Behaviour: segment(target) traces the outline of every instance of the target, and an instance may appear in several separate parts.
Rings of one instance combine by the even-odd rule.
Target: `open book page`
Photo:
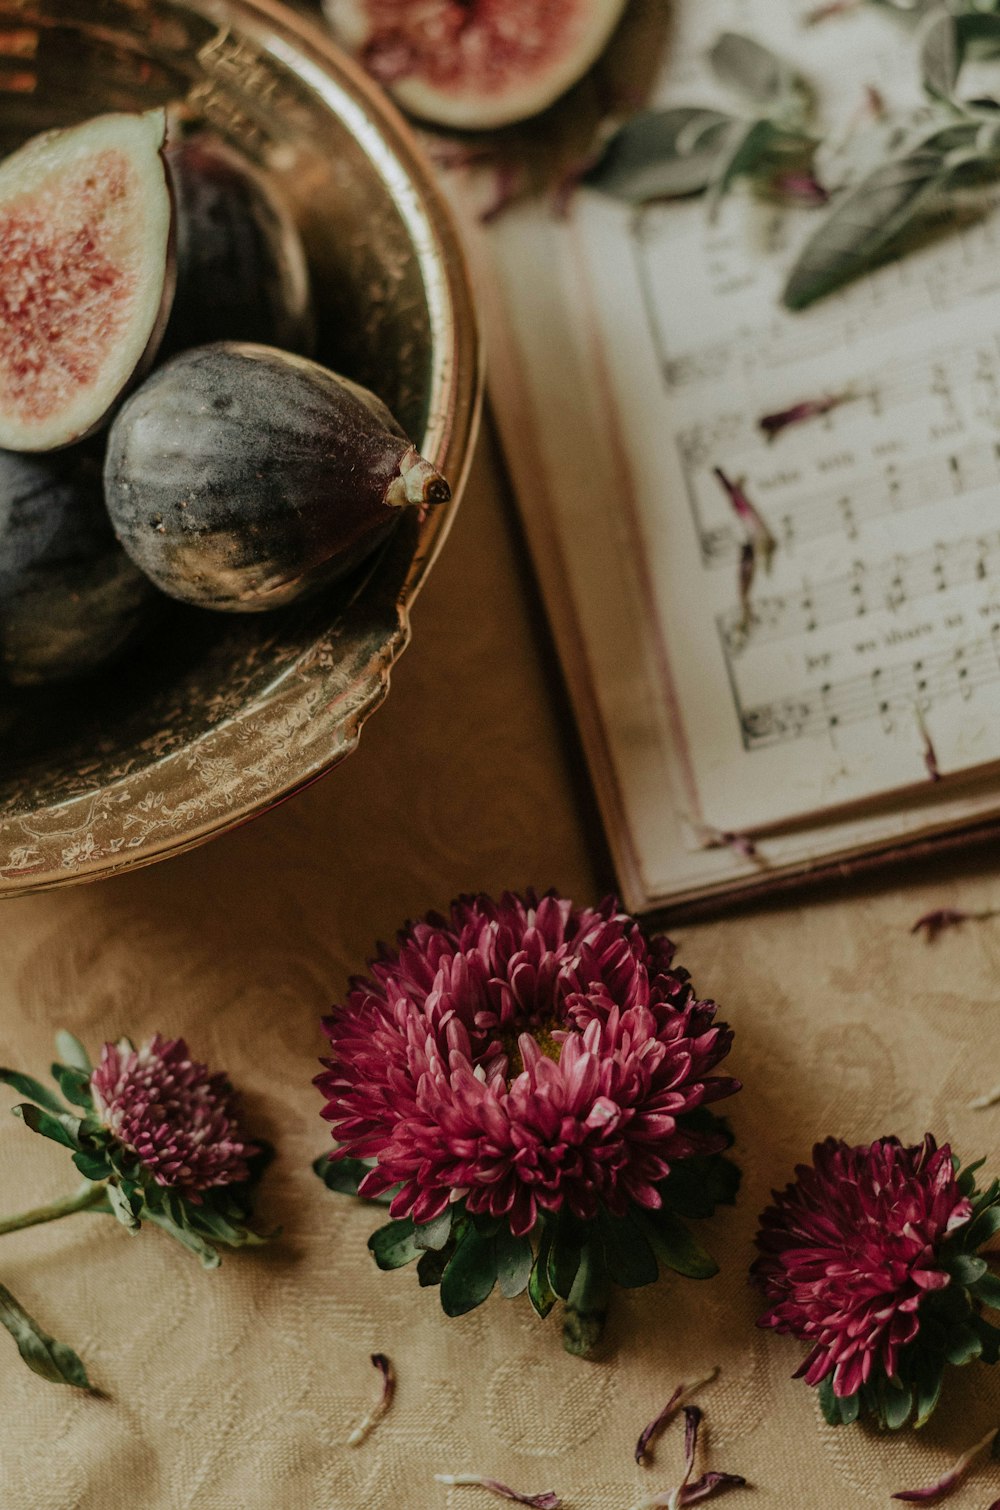
[[[997,810],[996,783],[982,779],[1000,756],[1000,600],[993,584],[1000,555],[1000,313],[1000,220],[990,217],[946,235],[799,315],[781,309],[778,296],[796,247],[816,220],[734,195],[710,224],[702,202],[656,206],[638,213],[584,190],[566,227],[541,206],[514,209],[490,230],[491,272],[484,276],[497,414],[627,894],[635,905],[757,881],[762,868],[777,874],[965,824]],[[781,5],[719,2],[679,5],[680,29],[659,98],[672,103],[721,103],[702,58],[718,31],[736,25],[783,51],[822,87],[828,116],[848,127],[865,84],[877,84],[895,104],[917,98],[911,40],[876,9],[808,32]],[[737,582],[744,529],[713,469],[742,482],[778,542],[768,573],[759,567],[745,614]],[[757,425],[761,415],[829,394],[850,396],[823,418],[767,441]],[[756,833],[757,855],[703,846],[713,831]],[[949,779],[930,783],[933,762]]]

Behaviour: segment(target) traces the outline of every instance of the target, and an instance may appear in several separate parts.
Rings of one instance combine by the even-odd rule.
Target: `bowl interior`
[[[423,450],[443,467],[463,465],[476,381],[456,376],[456,251],[406,136],[361,77],[277,5],[209,0],[0,0],[0,151],[9,151],[33,133],[111,110],[173,105],[189,120],[204,122],[280,181],[301,228],[313,275],[320,333],[318,359],[378,392]],[[45,884],[183,846],[299,785],[351,746],[373,665],[380,681],[406,633],[398,605],[415,583],[449,520],[434,515],[422,525],[409,519],[361,575],[298,607],[263,615],[226,616],[164,602],[158,629],[128,661],[85,683],[1,696],[0,707],[0,876],[9,884]],[[308,685],[306,712],[323,702],[330,749],[294,754],[298,725],[288,728],[290,701]],[[242,728],[242,765],[229,738],[221,789],[206,776],[205,761],[216,757],[211,737],[236,723]],[[134,818],[143,773],[166,794],[170,819]],[[106,820],[97,855],[86,837],[101,809]],[[190,787],[191,764],[199,765],[198,792]]]

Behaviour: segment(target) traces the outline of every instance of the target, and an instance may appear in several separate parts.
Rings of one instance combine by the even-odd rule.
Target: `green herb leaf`
[[[532,1306],[538,1316],[543,1319],[549,1314],[556,1300],[556,1295],[549,1282],[547,1265],[551,1236],[547,1229],[543,1229],[538,1251],[528,1283],[528,1295]]]
[[[23,1360],[34,1372],[50,1382],[68,1385],[90,1391],[91,1386],[83,1363],[72,1348],[55,1340],[41,1328],[5,1287],[0,1286],[0,1322],[14,1337]]]
[[[979,1215],[975,1217],[967,1232],[965,1240],[971,1249],[977,1249],[981,1247],[1000,1231],[1000,1204],[993,1204],[982,1210]]]
[[[209,1270],[218,1268],[221,1262],[221,1256],[214,1247],[189,1227],[178,1221],[165,1210],[155,1210],[147,1206],[144,1212],[144,1220],[158,1227],[198,1257],[203,1267]]]
[[[818,1387],[818,1399],[823,1416],[827,1424],[834,1426],[841,1425],[840,1402],[833,1392],[832,1375],[827,1375],[820,1383]]]
[[[547,1258],[547,1271],[549,1284],[555,1295],[564,1300],[568,1298],[578,1270],[583,1239],[581,1234],[560,1221],[553,1232]]]
[[[629,1212],[624,1217],[618,1218],[601,1209],[597,1221],[598,1232],[603,1246],[606,1268],[614,1283],[624,1288],[637,1288],[655,1282],[659,1275],[659,1267],[656,1256],[644,1230]]]
[[[968,56],[995,57],[1000,53],[1000,16],[981,11],[955,15],[942,7],[927,17],[920,44],[920,65],[924,87],[931,96],[947,103],[953,103],[962,68]]]
[[[598,163],[588,173],[583,181],[607,195],[632,203],[646,203],[653,200],[684,197],[702,192],[713,179],[721,145],[734,117],[713,110],[696,107],[679,107],[671,109],[641,112],[631,118],[610,138]]]
[[[964,1325],[954,1329],[949,1335],[947,1344],[946,1355],[948,1362],[956,1366],[962,1366],[983,1355],[983,1340],[974,1327],[968,1325]]]
[[[66,1108],[53,1092],[32,1077],[10,1069],[0,1068],[0,1084],[8,1085],[18,1093],[31,1099],[47,1110],[57,1115],[65,1114]]]
[[[420,1286],[425,1288],[439,1285],[446,1267],[452,1255],[453,1249],[449,1247],[442,1251],[427,1249],[421,1255],[418,1261],[416,1270]]]
[[[940,1360],[922,1359],[917,1369],[915,1386],[916,1400],[916,1416],[914,1422],[915,1429],[924,1426],[931,1416],[939,1403],[943,1381],[943,1365]]]
[[[490,1295],[497,1280],[497,1264],[494,1237],[483,1237],[471,1224],[465,1229],[443,1274],[440,1288],[442,1308],[449,1317],[462,1315],[482,1304]]]
[[[595,1349],[604,1330],[610,1298],[611,1281],[600,1242],[592,1239],[584,1243],[575,1279],[566,1303],[563,1327],[563,1343],[566,1351],[576,1356],[587,1356]]]
[[[892,1430],[900,1430],[909,1419],[913,1408],[913,1395],[909,1386],[885,1380],[882,1389],[882,1411],[886,1426]]]
[[[90,1077],[88,1073],[75,1067],[53,1062],[50,1072],[59,1086],[63,1096],[69,1103],[87,1110],[92,1110],[94,1105],[90,1082]]]
[[[348,1157],[333,1159],[326,1152],[313,1161],[312,1169],[330,1190],[382,1205],[389,1205],[399,1187],[395,1187],[375,1197],[359,1197],[358,1188],[361,1182],[371,1170],[372,1166],[360,1160]]]
[[[719,1273],[719,1266],[709,1253],[698,1243],[684,1224],[672,1212],[662,1209],[645,1212],[644,1219],[653,1233],[657,1250],[668,1267],[685,1276],[695,1279],[708,1279]]]
[[[969,1287],[977,1300],[991,1309],[1000,1311],[1000,1275],[986,1272]]]
[[[720,82],[760,104],[778,104],[799,93],[803,87],[798,75],[785,61],[751,37],[733,32],[724,32],[709,50],[709,63]]]
[[[801,251],[786,284],[782,297],[787,308],[801,309],[874,266],[903,232],[913,225],[933,205],[946,186],[952,169],[951,152],[933,137],[903,155],[885,162],[838,198]]]
[[[101,1154],[92,1153],[85,1149],[74,1153],[72,1161],[79,1171],[89,1180],[97,1182],[107,1179],[112,1172],[111,1166]]]
[[[979,1316],[975,1316],[971,1323],[977,1332],[982,1343],[982,1358],[985,1364],[994,1365],[1000,1362],[1000,1329]]]
[[[417,1247],[423,1250],[435,1250],[439,1251],[445,1247],[451,1236],[453,1219],[455,1208],[449,1205],[439,1216],[427,1223],[414,1225],[414,1241]]]
[[[984,1259],[965,1253],[956,1256],[950,1260],[948,1267],[950,1272],[958,1284],[967,1287],[971,1286],[983,1275],[987,1272],[988,1265]]]
[[[31,1130],[69,1148],[76,1150],[80,1148],[80,1134],[81,1120],[64,1112],[52,1115],[28,1103],[20,1103],[12,1108],[13,1114],[21,1118]]]
[[[422,1250],[415,1240],[414,1225],[411,1218],[407,1217],[389,1223],[376,1230],[368,1240],[368,1246],[381,1270],[392,1270],[402,1267],[418,1258]]]
[[[515,1237],[506,1226],[496,1237],[495,1244],[497,1275],[500,1290],[506,1298],[514,1298],[523,1293],[528,1285],[534,1262],[534,1257],[530,1240],[527,1236]]]
[[[93,1067],[88,1054],[81,1041],[68,1031],[60,1030],[56,1035],[55,1041],[56,1051],[61,1061],[70,1066],[85,1072],[88,1076],[92,1073]]]
[[[672,1167],[667,1179],[658,1187],[665,1206],[683,1218],[704,1219],[712,1216],[719,1204],[734,1205],[741,1180],[741,1170],[733,1161],[721,1154],[707,1155],[696,1155],[677,1162]]]
[[[841,1397],[839,1401],[839,1411],[841,1424],[852,1424],[857,1421],[860,1413],[861,1401],[860,1394],[856,1393],[849,1396]]]
[[[107,1197],[113,1213],[117,1220],[132,1235],[137,1234],[141,1228],[139,1217],[143,1204],[142,1194],[133,1187],[128,1190],[116,1183],[109,1183],[106,1188]]]

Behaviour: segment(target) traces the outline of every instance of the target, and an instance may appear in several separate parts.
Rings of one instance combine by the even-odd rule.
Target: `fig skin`
[[[419,454],[378,397],[307,359],[252,343],[221,342],[188,350],[155,371],[119,412],[110,431],[104,477],[106,503],[118,538],[135,563],[167,595],[203,607],[230,612],[255,612],[284,605],[348,573],[388,536],[406,506],[427,506],[447,501],[451,493],[443,477]]]
[[[156,610],[158,595],[117,543],[105,511],[101,481],[101,454],[90,446],[45,456],[0,452],[0,678],[18,686],[38,685],[88,675],[119,657],[146,627]]]
[[[37,136],[0,163],[0,447],[23,452],[45,452],[71,445],[100,429],[124,393],[147,371],[156,354],[168,320],[174,290],[173,207],[163,154],[167,118],[161,108],[141,114],[117,113]],[[47,288],[56,296],[46,302]]]
[[[160,355],[169,356],[185,348],[220,340],[260,342],[311,357],[315,346],[315,322],[307,261],[297,226],[275,186],[218,138],[202,132],[166,150],[176,213],[176,293]]]

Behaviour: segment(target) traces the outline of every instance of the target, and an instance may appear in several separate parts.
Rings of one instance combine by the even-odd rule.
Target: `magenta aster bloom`
[[[395,950],[384,949],[323,1024],[333,1050],[317,1080],[339,1148],[333,1157],[368,1161],[357,1194],[374,1200],[391,1194],[391,1216],[423,1225],[446,1222],[456,1205],[464,1218],[526,1240],[543,1220],[571,1225],[626,1218],[630,1212],[662,1212],[665,1183],[685,1160],[715,1156],[732,1141],[722,1124],[703,1109],[738,1090],[738,1081],[712,1073],[731,1048],[731,1030],[715,1020],[715,1004],[697,999],[685,971],[673,968],[673,946],[664,938],[648,940],[635,921],[610,899],[598,908],[577,908],[558,896],[462,897],[445,917],[435,914],[402,930]],[[584,1237],[573,1232],[577,1262]]]
[[[165,1039],[158,1034],[137,1050],[128,1040],[104,1044],[99,1062],[90,1078],[96,1116],[124,1147],[136,1154],[158,1185],[181,1190],[191,1199],[199,1200],[199,1193],[212,1187],[243,1183],[251,1176],[248,1160],[260,1150],[245,1137],[236,1116],[234,1093],[224,1073],[210,1073],[205,1065],[191,1059],[184,1039]]]
[[[824,1409],[837,1422],[871,1411],[889,1426],[902,1426],[914,1410],[919,1425],[936,1405],[945,1362],[965,1363],[980,1355],[994,1362],[1000,1334],[978,1315],[996,1283],[976,1251],[1000,1226],[1000,1181],[981,1194],[975,1187],[973,1166],[962,1174],[949,1149],[927,1134],[921,1144],[908,1147],[892,1136],[858,1148],[830,1138],[815,1147],[812,1166],[797,1166],[796,1178],[761,1216],[752,1276],[771,1304],[759,1323],[812,1345],[796,1376],[823,1387]]]

